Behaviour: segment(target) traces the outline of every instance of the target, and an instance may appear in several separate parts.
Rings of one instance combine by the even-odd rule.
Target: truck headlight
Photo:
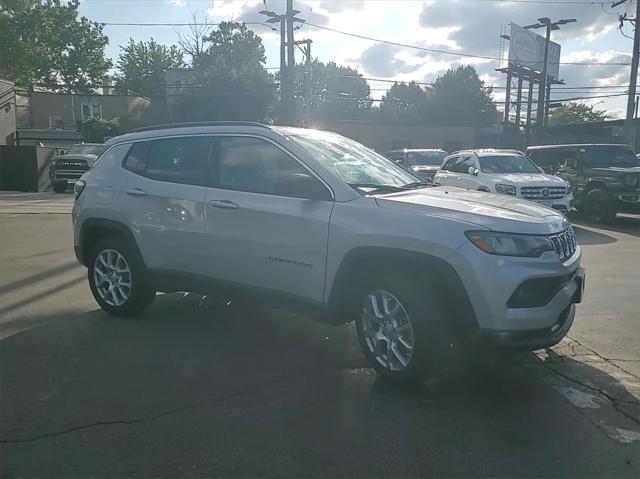
[[[469,231],[464,234],[477,247],[486,253],[495,255],[529,257],[539,257],[545,252],[554,250],[553,245],[548,237],[542,236],[520,234],[500,233],[485,231]]]
[[[497,193],[505,194],[510,195],[516,195],[516,190],[515,186],[502,184],[497,184],[495,188]]]
[[[636,186],[638,183],[638,176],[636,175],[631,174],[629,175],[624,176],[623,181],[625,185],[630,186]]]

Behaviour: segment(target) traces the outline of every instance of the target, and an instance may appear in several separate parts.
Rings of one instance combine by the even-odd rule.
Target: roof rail
[[[203,122],[194,122],[176,123],[152,125],[150,126],[136,128],[130,131],[133,132],[140,132],[157,130],[179,128],[195,127],[214,126],[250,126],[267,128],[267,126],[261,123],[248,121],[205,121]]]

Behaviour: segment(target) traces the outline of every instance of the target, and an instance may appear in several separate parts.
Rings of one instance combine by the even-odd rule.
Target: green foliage
[[[260,38],[243,24],[223,22],[207,37],[208,48],[193,59],[193,76],[190,84],[183,88],[180,96],[176,98],[172,113],[175,121],[232,120],[251,120],[262,121],[267,118],[275,97],[275,86],[273,77],[264,69],[265,51]]]
[[[163,98],[166,92],[165,77],[168,68],[178,68],[184,65],[182,51],[175,45],[168,47],[157,42],[152,38],[147,42],[135,42],[132,38],[121,50],[117,64],[119,74],[116,78],[116,84],[118,91],[125,94],[130,91],[146,96],[153,99]]]
[[[141,122],[135,121],[126,117],[115,117],[110,119],[96,118],[92,118],[78,123],[78,129],[82,134],[82,138],[84,142],[96,143],[103,143],[105,139],[124,134],[136,127],[142,126]]]
[[[562,124],[581,123],[596,122],[603,121],[609,118],[605,111],[595,110],[593,106],[587,105],[582,103],[570,102],[563,105],[550,111],[548,122],[550,126]]]
[[[370,116],[371,108],[370,88],[359,72],[352,68],[339,66],[334,62],[325,63],[315,60],[312,64],[312,82],[310,110],[312,122],[324,122],[334,120],[353,120],[366,119]],[[296,96],[305,99],[307,95],[304,89],[304,84],[302,71],[307,67],[301,65],[296,67],[300,70],[297,76],[299,80],[296,84]]]
[[[19,87],[32,89],[36,86],[42,86],[54,91],[87,92],[101,85],[102,79],[112,64],[105,58],[104,51],[109,39],[102,33],[102,26],[83,17],[78,18],[79,0],[70,0],[66,2],[59,0],[0,0],[0,76],[16,83]]]
[[[471,66],[461,66],[457,68],[448,70],[444,75],[438,77],[429,91],[431,123],[446,126],[487,126],[495,123],[497,116],[497,111],[491,96],[491,88],[485,86],[479,78],[475,69]]]
[[[383,97],[379,107],[379,116],[381,120],[396,123],[401,123],[424,124],[429,120],[429,95],[425,89],[413,82],[409,83],[395,83]]]

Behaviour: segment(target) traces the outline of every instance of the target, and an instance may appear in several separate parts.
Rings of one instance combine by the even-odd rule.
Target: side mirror
[[[305,173],[294,173],[279,177],[276,181],[275,188],[275,193],[279,195],[301,198],[312,200],[328,201],[332,199],[330,191],[320,181]]]
[[[473,166],[470,166],[468,169],[468,174],[473,176],[477,176],[479,172],[478,173],[478,169]]]
[[[398,165],[403,166],[404,164],[404,160],[400,159],[397,159],[393,161]]]

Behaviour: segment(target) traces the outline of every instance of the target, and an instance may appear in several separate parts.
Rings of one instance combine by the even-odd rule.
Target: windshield
[[[479,162],[482,173],[538,173],[540,172],[534,163],[528,158],[522,155],[499,155],[497,156],[483,156],[479,157]]]
[[[447,155],[447,152],[429,151],[418,151],[414,152],[406,152],[406,163],[408,166],[421,165],[425,165],[440,166]]]
[[[98,156],[102,154],[105,148],[104,145],[95,145],[83,144],[79,144],[71,147],[67,154],[90,155],[94,155]]]
[[[631,149],[624,147],[604,145],[600,146],[592,146],[588,148],[581,149],[580,152],[586,166],[607,167],[611,166],[618,167],[628,167],[639,166],[640,162]]]
[[[338,135],[324,132],[309,131],[301,134],[297,133],[287,137],[310,154],[325,167],[331,170],[347,183],[353,186],[361,185],[368,188],[385,187],[402,187],[417,183],[418,179],[382,156],[354,141]]]

